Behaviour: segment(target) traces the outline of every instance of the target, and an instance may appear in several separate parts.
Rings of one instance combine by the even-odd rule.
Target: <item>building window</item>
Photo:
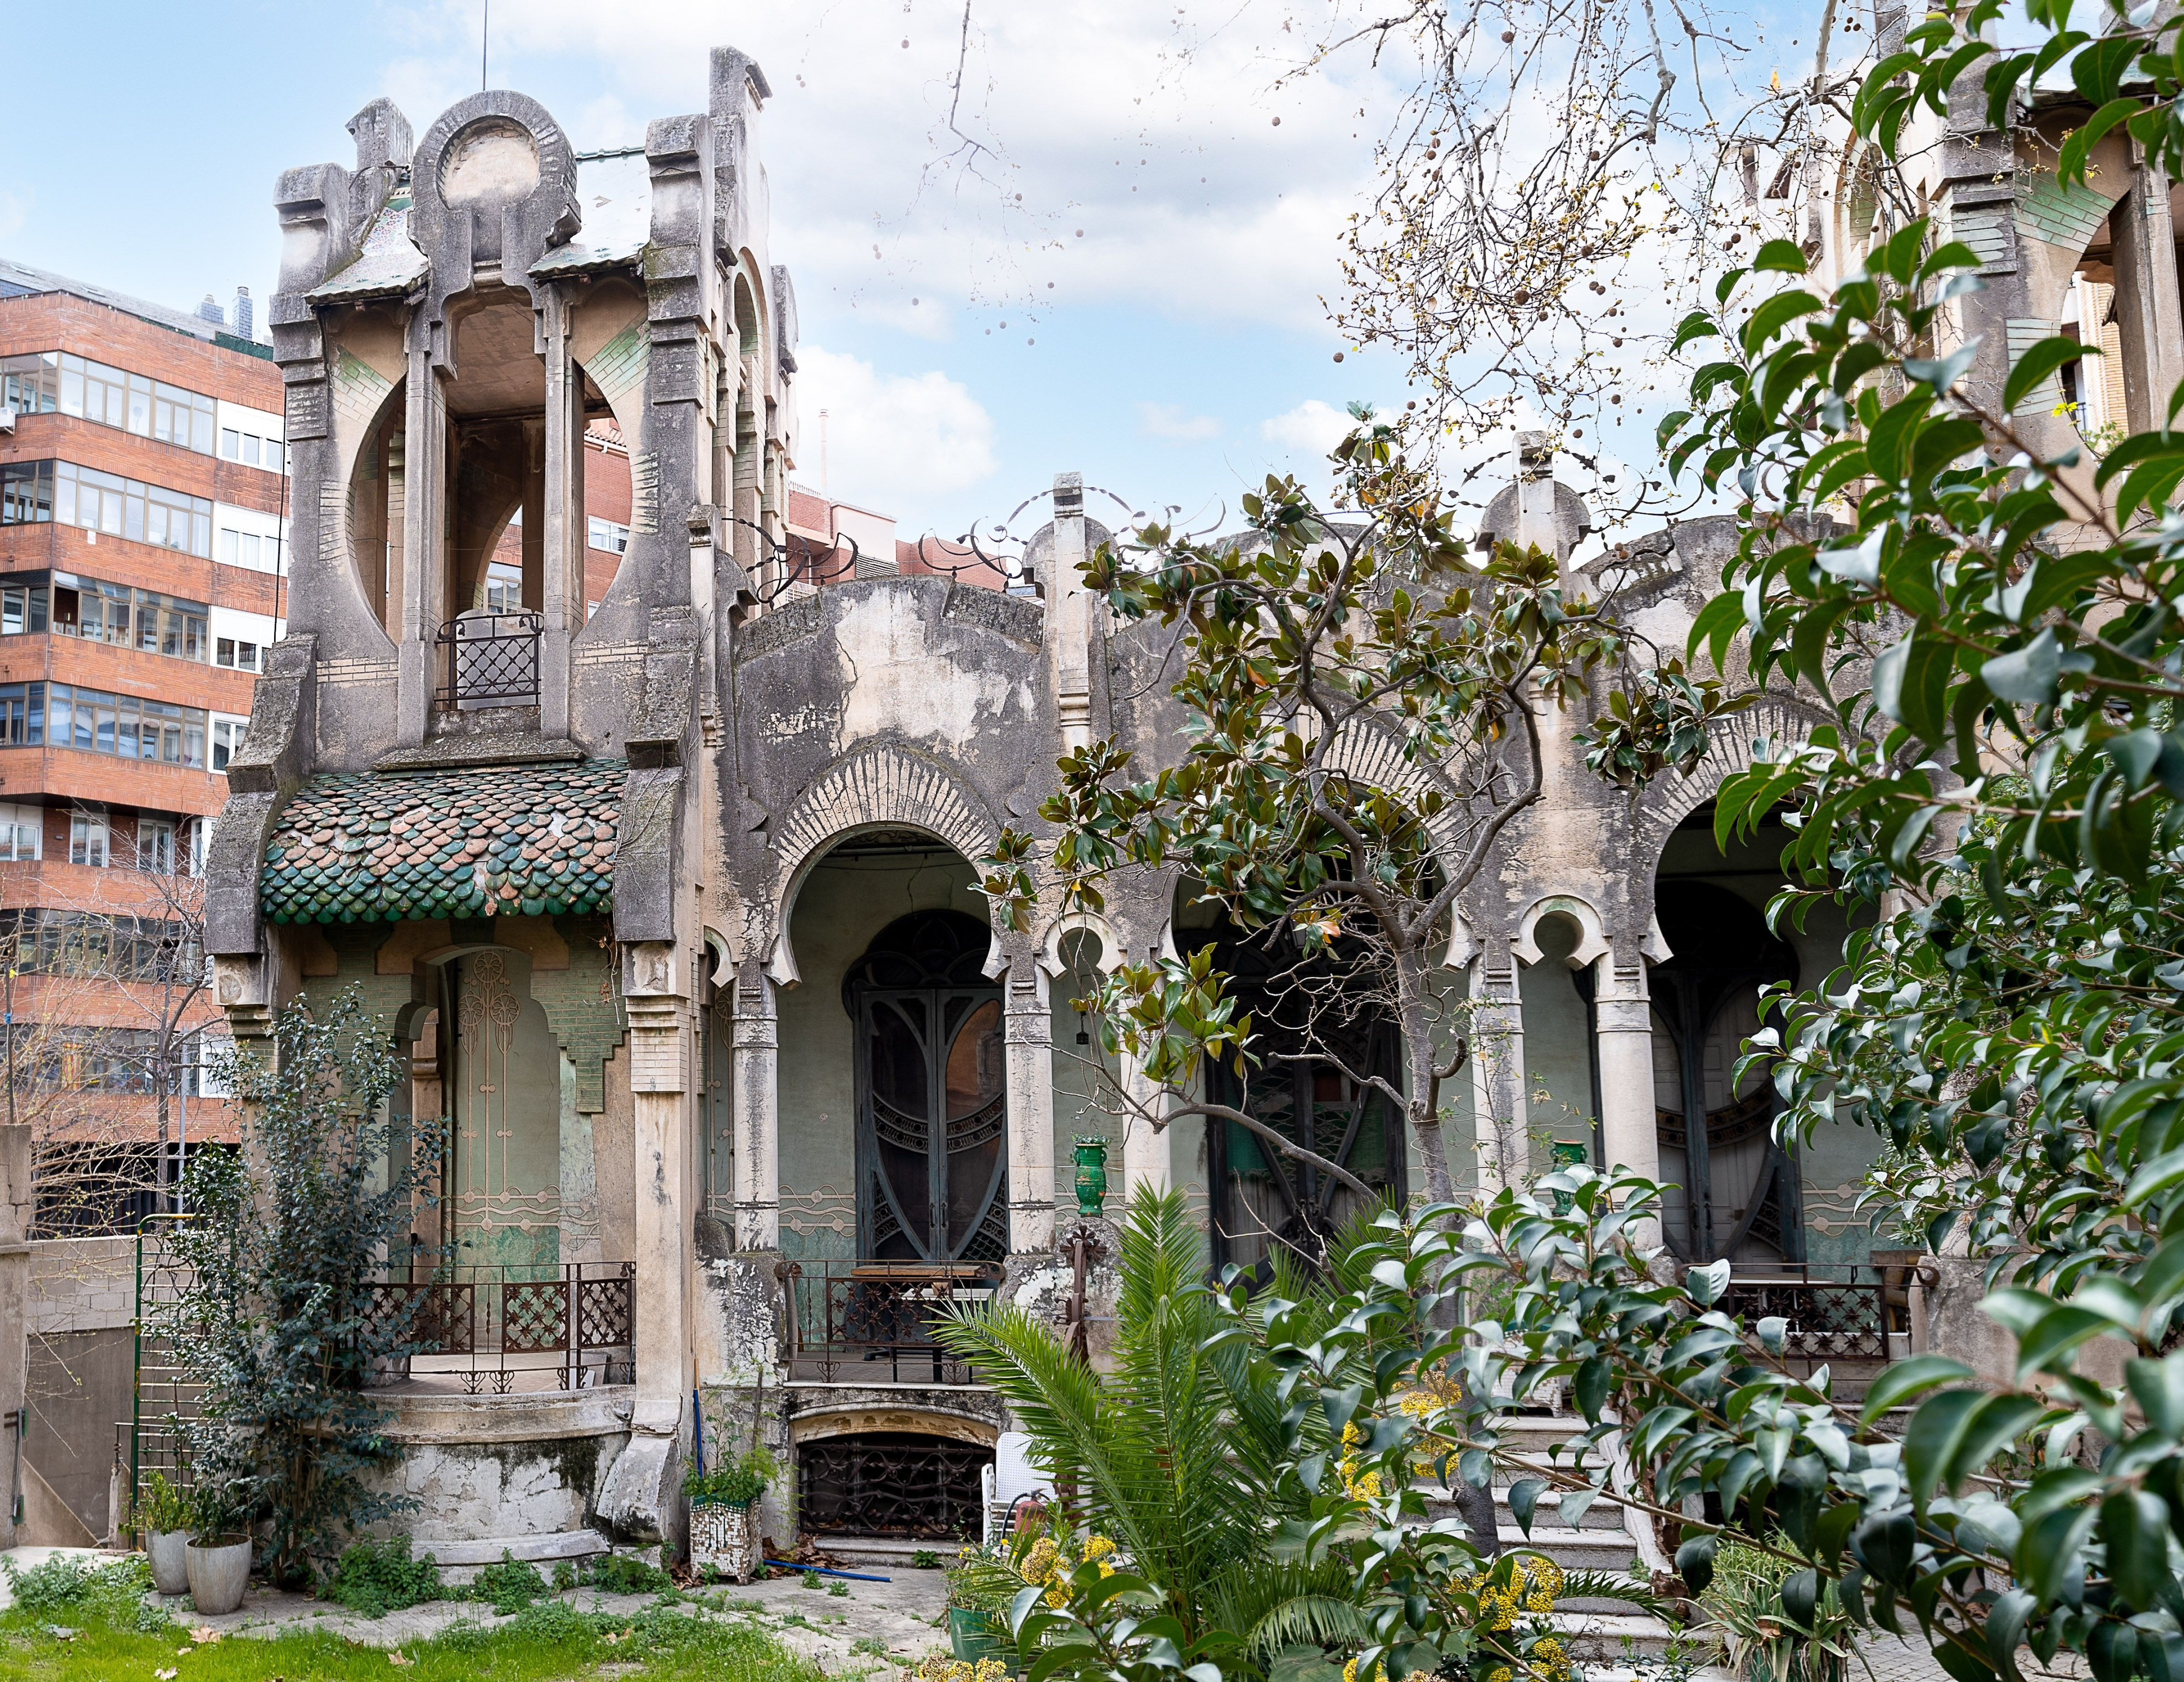
[[[136,867],[139,871],[172,875],[176,865],[176,829],[173,820],[140,816],[137,823]]]
[[[496,614],[521,611],[521,575],[520,567],[496,562],[489,564],[484,588],[482,606],[487,612]]]
[[[186,819],[183,823],[182,844],[187,856],[190,875],[201,877],[204,873],[212,825],[211,819],[200,816]]]
[[[66,575],[57,575],[52,588],[53,627],[61,633],[203,663],[207,660],[209,610],[204,604],[183,601],[153,592]],[[0,626],[5,623],[4,608],[0,608]]]
[[[262,571],[278,571],[280,538],[223,527],[220,532],[219,560],[223,563]]]
[[[593,516],[588,520],[589,547],[618,554],[626,554],[630,537],[629,526]]]
[[[54,520],[97,532],[148,543],[205,558],[211,556],[212,504],[208,500],[64,461],[16,462],[0,469],[0,525]]]
[[[53,464],[52,460],[0,463],[0,525],[50,522],[53,515]]]
[[[260,671],[260,649],[258,643],[235,638],[219,638],[215,646],[215,663],[220,666],[254,672]]]
[[[197,768],[205,767],[207,714],[202,710],[59,683],[34,682],[0,685],[0,746],[41,744]]]
[[[48,627],[49,587],[43,583],[0,586],[0,636],[45,632]]]
[[[0,860],[13,861],[35,860],[42,855],[43,810],[35,805],[0,805]]]
[[[110,837],[108,816],[104,813],[81,809],[70,816],[70,863],[104,868],[109,861]]]
[[[242,746],[247,726],[245,721],[224,720],[213,722],[211,726],[212,755],[212,770],[225,772],[233,754]]]
[[[219,454],[223,459],[265,468],[274,472],[286,472],[283,441],[232,428],[220,429]]]
[[[34,353],[0,359],[0,404],[26,413],[64,413],[208,454],[214,453],[214,405],[212,398],[68,354]]]

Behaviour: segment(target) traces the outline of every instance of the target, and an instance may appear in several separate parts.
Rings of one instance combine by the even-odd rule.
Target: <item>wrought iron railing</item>
[[[962,1384],[975,1382],[969,1367],[944,1349],[933,1336],[934,1323],[953,1305],[990,1300],[1000,1282],[1000,1270],[989,1265],[852,1262],[801,1261],[783,1264],[788,1290],[789,1358],[793,1379],[823,1382]]]
[[[1778,1263],[1738,1266],[1719,1305],[1724,1312],[1741,1317],[1748,1329],[1763,1318],[1780,1317],[1786,1323],[1785,1353],[1815,1360],[1888,1361],[1889,1321],[1882,1281],[1858,1276],[1871,1270],[1849,1267]]]
[[[634,1383],[634,1266],[625,1262],[560,1264],[454,1267],[376,1286],[373,1314],[383,1323],[399,1321],[416,1351],[376,1376],[376,1386],[424,1389],[460,1386],[466,1394],[508,1394],[521,1389],[570,1389]]]
[[[540,690],[538,651],[543,620],[537,612],[518,611],[469,613],[443,626],[437,638],[447,681],[437,694],[443,709],[454,710],[538,705]]]

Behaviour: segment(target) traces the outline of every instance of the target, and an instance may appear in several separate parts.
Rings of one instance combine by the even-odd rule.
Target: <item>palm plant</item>
[[[1051,1328],[1021,1309],[1000,1302],[955,1309],[936,1324],[935,1335],[950,1351],[971,1362],[1007,1402],[1033,1442],[1033,1456],[1070,1496],[1068,1519],[1111,1540],[1169,1597],[1171,1613],[1195,1636],[1207,1630],[1212,1585],[1265,1560],[1273,1528],[1271,1491],[1253,1455],[1237,1453],[1227,1389],[1204,1346],[1217,1328],[1202,1276],[1202,1246],[1180,1193],[1143,1190],[1132,1198],[1122,1223],[1113,1370],[1103,1375],[1076,1358]]]

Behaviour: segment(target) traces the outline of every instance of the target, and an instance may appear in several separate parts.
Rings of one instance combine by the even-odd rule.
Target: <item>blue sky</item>
[[[728,42],[755,53],[775,88],[762,138],[772,184],[775,256],[796,276],[805,348],[803,482],[818,481],[816,408],[827,405],[830,491],[948,531],[1002,514],[1068,468],[1143,506],[1216,507],[1273,467],[1312,470],[1342,405],[1397,392],[1392,375],[1341,349],[1316,299],[1335,282],[1334,219],[1370,166],[1359,89],[1334,81],[1273,93],[1281,62],[1280,8],[1208,33],[1166,3],[976,12],[956,125],[985,148],[964,169],[944,121],[961,39],[961,7],[922,0],[838,0],[770,8],[650,0],[502,0],[493,20],[492,81],[539,97],[582,148],[640,141],[647,119],[704,107],[706,46]],[[440,108],[478,85],[478,3],[325,4],[219,3],[11,8],[8,137],[0,175],[0,253],[182,308],[248,284],[264,309],[277,259],[270,187],[281,167],[349,155],[343,120],[373,96],[392,94],[421,135]]]
[[[1396,91],[1362,56],[1295,75],[1311,21],[1357,8],[1357,0],[782,0],[764,8],[694,0],[497,0],[492,31],[491,81],[539,97],[582,148],[640,142],[649,119],[705,109],[708,47],[730,42],[755,54],[773,86],[760,139],[771,182],[774,259],[793,270],[802,320],[800,481],[821,481],[819,408],[826,407],[829,492],[950,535],[1004,515],[1067,468],[1145,508],[1209,519],[1272,469],[1321,480],[1347,403],[1402,401],[1393,362],[1343,345],[1319,302],[1339,285],[1338,231],[1371,185],[1371,148]],[[373,97],[393,96],[421,135],[443,108],[478,86],[482,0],[222,0],[216,6],[126,3],[11,8],[7,141],[0,149],[0,253],[183,308],[247,284],[262,302],[272,287],[277,246],[270,189],[282,167],[351,156],[343,121]],[[1766,29],[1808,10],[1798,0],[1783,8],[1734,4],[1743,65],[1763,82]],[[1654,403],[1634,388],[1624,438],[1642,432]],[[1675,307],[1638,288],[1637,328]]]

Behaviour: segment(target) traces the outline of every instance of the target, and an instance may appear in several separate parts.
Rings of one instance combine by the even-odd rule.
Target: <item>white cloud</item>
[[[936,370],[914,375],[881,374],[872,363],[807,344],[797,350],[800,441],[797,478],[816,488],[822,477],[820,409],[827,409],[825,443],[827,490],[833,498],[897,516],[908,531],[919,530],[933,512],[928,499],[967,490],[986,482],[996,471],[994,424],[986,409],[964,385]]]
[[[1285,451],[1304,453],[1316,458],[1325,456],[1357,424],[1346,412],[1313,398],[1279,415],[1261,422],[1261,437]]]
[[[1223,430],[1222,421],[1212,415],[1188,414],[1182,405],[1143,401],[1138,404],[1140,431],[1150,437],[1178,442],[1201,442],[1217,437]]]
[[[772,88],[759,136],[774,214],[773,256],[790,264],[807,298],[822,291],[859,309],[931,309],[942,298],[969,310],[1037,314],[1041,304],[1124,304],[1195,319],[1315,329],[1323,325],[1318,296],[1338,286],[1337,235],[1370,179],[1374,124],[1360,119],[1401,72],[1357,60],[1284,81],[1307,43],[1277,8],[1206,12],[1168,0],[1114,0],[1098,7],[1022,6],[973,8],[926,0],[834,0],[828,5],[753,8],[680,0],[530,0],[493,20],[495,85],[576,79],[588,96],[561,114],[579,148],[627,142],[647,117],[705,109],[709,47],[732,42],[759,60]],[[415,40],[431,36],[450,66],[476,30],[473,0],[420,0]],[[402,91],[423,95],[453,78],[437,54],[395,67]],[[429,103],[409,112],[421,135],[438,109]]]

